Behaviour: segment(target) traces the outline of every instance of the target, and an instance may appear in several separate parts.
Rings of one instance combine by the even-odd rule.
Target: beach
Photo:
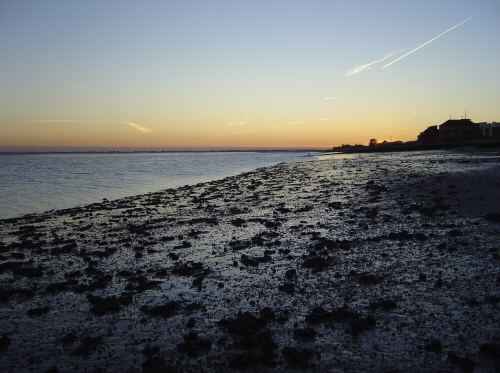
[[[309,161],[275,165],[218,180],[83,206],[0,221],[0,367],[7,372],[40,371],[212,372],[235,371],[464,371],[492,372],[500,370],[500,245],[500,158],[498,152],[457,150],[427,152],[337,155]]]

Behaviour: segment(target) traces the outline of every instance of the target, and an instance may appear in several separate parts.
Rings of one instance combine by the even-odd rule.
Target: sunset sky
[[[326,147],[343,143],[367,143],[369,138],[411,140],[428,125],[441,123],[450,116],[458,118],[466,111],[473,121],[500,121],[500,0],[355,0],[249,1],[227,0],[129,1],[1,0],[0,8],[0,148],[19,147],[159,147],[163,148]]]

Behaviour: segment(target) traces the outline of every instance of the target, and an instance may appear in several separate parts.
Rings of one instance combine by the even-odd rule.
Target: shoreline
[[[320,160],[275,165],[207,182],[78,207],[0,221],[0,348],[0,365],[9,371],[45,370],[55,366],[61,371],[103,369],[143,371],[199,371],[261,370],[266,371],[348,369],[354,371],[379,370],[476,369],[490,373],[500,365],[491,352],[500,344],[498,271],[500,226],[485,216],[500,211],[500,202],[494,192],[500,187],[500,164],[498,158],[481,153],[444,152],[437,154],[397,154]]]
[[[281,162],[277,164],[268,166],[258,167],[252,170],[239,173],[234,175],[224,176],[217,178],[192,184],[187,184],[177,187],[168,188],[141,194],[134,194],[114,199],[109,199],[105,198],[101,201],[65,208],[58,208],[40,212],[27,213],[20,216],[8,218],[0,218],[0,224],[5,223],[15,223],[19,220],[33,219],[38,220],[39,218],[46,217],[50,218],[50,215],[61,215],[66,213],[71,214],[87,208],[95,208],[110,203],[139,198],[144,198],[150,195],[159,194],[166,192],[193,187],[198,187],[215,182],[227,179],[238,178],[244,175],[283,165],[295,163],[322,161],[321,159],[309,159],[290,162]],[[460,147],[452,150],[456,152],[466,154],[482,153],[484,148],[474,148]],[[369,152],[332,152],[330,153],[322,153],[315,155],[310,156],[312,157],[319,156],[358,154],[371,153]],[[448,149],[436,149],[439,150],[450,150]],[[379,153],[387,153],[383,151]],[[406,151],[400,151],[404,153]]]
[[[466,141],[458,143],[444,143],[424,145],[420,145],[416,144],[412,145],[380,145],[372,147],[367,146],[360,148],[353,147],[351,150],[349,147],[344,148],[340,147],[335,149],[332,153],[354,154],[371,153],[406,152],[424,151],[447,150],[474,149],[482,150],[483,149],[500,149],[500,140],[494,140],[492,141],[483,141],[479,142],[471,141]]]
[[[68,173],[59,185],[51,185],[59,180],[59,174],[51,170],[44,173],[44,165],[54,154],[43,154],[41,160],[27,161],[28,167],[23,164],[22,155],[10,164],[6,161],[6,170],[3,174],[8,181],[11,173],[17,174],[14,164],[29,169],[41,163],[43,169],[37,171],[27,184],[23,184],[23,178],[13,177],[9,184],[3,183],[0,187],[5,193],[0,202],[4,202],[0,209],[0,220],[20,218],[25,215],[34,215],[64,209],[69,209],[102,202],[103,201],[136,196],[146,193],[156,192],[169,188],[177,188],[183,186],[218,180],[227,176],[232,176],[258,168],[285,162],[298,162],[310,157],[305,152],[248,152],[170,153],[98,154],[81,154],[75,155],[84,157],[74,163],[82,165],[79,172],[74,173],[64,165],[73,161],[60,154],[60,160],[54,163],[62,174]],[[122,168],[116,169],[115,166],[121,167],[125,161],[114,160],[122,156],[135,162],[143,163],[145,168],[149,168],[148,173],[134,174]],[[101,168],[93,169],[94,156],[113,157],[109,160],[99,161]],[[21,193],[16,195],[16,187],[22,186]],[[89,179],[81,179],[80,174],[89,175]],[[92,172],[98,175],[94,179]],[[38,191],[42,193],[38,199]],[[187,167],[185,172],[181,167]],[[58,190],[57,194],[51,191]]]
[[[280,149],[266,149],[251,148],[247,149],[216,149],[194,150],[117,150],[98,150],[94,151],[90,150],[77,151],[79,150],[68,151],[0,151],[0,156],[31,155],[67,155],[76,154],[74,155],[83,154],[85,155],[90,154],[103,154],[107,155],[112,154],[149,154],[180,153],[246,153],[250,152],[259,153],[278,153],[283,152],[287,153],[302,152],[320,152],[324,150],[321,148],[303,148],[292,149],[288,148]]]

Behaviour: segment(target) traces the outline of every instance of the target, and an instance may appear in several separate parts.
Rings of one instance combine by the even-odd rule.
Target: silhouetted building
[[[483,123],[478,123],[481,133],[481,137],[500,137],[500,123],[496,122],[489,123],[485,122],[481,122]]]
[[[440,140],[439,135],[439,130],[437,125],[433,126],[431,126],[427,128],[427,129],[420,133],[417,140],[418,144],[425,145],[430,144],[434,144],[439,143]]]
[[[445,122],[439,126],[439,134],[440,142],[453,142],[457,141],[466,140],[476,139],[481,137],[481,131],[478,125],[474,123],[469,119],[450,119]]]
[[[377,139],[370,139],[369,142],[369,147],[375,147],[377,144]]]

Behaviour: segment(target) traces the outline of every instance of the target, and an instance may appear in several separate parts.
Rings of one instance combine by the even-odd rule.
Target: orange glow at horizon
[[[29,2],[6,1],[0,14],[0,147],[68,147],[239,148],[324,148],[344,144],[368,144],[369,139],[413,141],[426,127],[444,122],[450,116],[459,118],[466,109],[473,122],[500,121],[499,49],[491,47],[498,44],[500,2],[459,2],[455,0],[407,2],[404,13],[390,2],[340,1],[283,2],[283,7],[258,0],[251,2],[156,2],[147,7],[136,2],[109,1],[114,4],[103,8],[96,2]],[[259,26],[254,25],[258,14]]]

